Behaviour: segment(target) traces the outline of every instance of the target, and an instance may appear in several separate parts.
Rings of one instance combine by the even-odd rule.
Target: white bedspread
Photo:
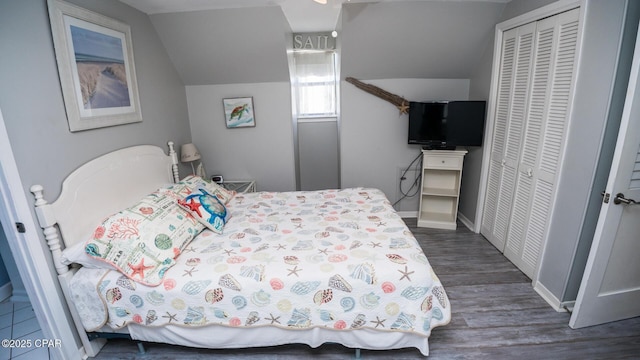
[[[133,282],[115,271],[80,269],[72,280],[71,290],[86,329],[91,331],[106,324],[115,329],[131,324],[149,327],[159,327],[169,325],[193,328],[209,325],[219,325],[236,328],[276,327],[289,330],[321,328],[325,330],[346,331],[364,328],[374,331],[408,332],[428,338],[432,328],[447,324],[450,319],[450,306],[445,292],[418,243],[380,190],[358,188],[313,192],[257,193],[239,194],[230,203],[231,218],[222,236],[207,230],[196,237],[177,260],[177,264],[167,272],[161,286],[151,287]]]

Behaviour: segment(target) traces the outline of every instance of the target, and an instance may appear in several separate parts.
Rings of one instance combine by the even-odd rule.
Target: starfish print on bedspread
[[[164,315],[161,317],[166,318],[167,318],[169,323],[171,323],[173,321],[177,321],[177,317],[176,319],[177,314],[171,314],[168,312],[165,313],[168,315]]]
[[[272,326],[275,323],[280,324],[280,320],[279,322],[280,316],[274,317],[274,315],[270,313],[270,317],[264,319],[271,322]]]
[[[384,322],[387,320],[385,319],[380,320],[378,316],[376,316],[376,320],[374,320],[370,321],[370,322],[375,324],[375,328],[378,328],[378,326],[382,326],[383,328],[385,327]]]
[[[191,277],[193,276],[193,272],[197,272],[198,270],[194,267],[190,268],[192,269],[187,270],[183,270],[184,272],[183,277],[189,275]]]
[[[300,277],[299,276],[298,272],[302,270],[303,269],[298,269],[295,265],[293,269],[287,269],[289,272],[290,273],[286,276],[296,275],[296,277]]]
[[[143,257],[138,265],[134,265],[130,263],[128,263],[128,265],[132,271],[131,275],[132,279],[137,273],[140,277],[140,278],[144,279],[144,271],[148,269],[153,268],[153,266],[145,266],[144,263],[144,259]]]
[[[414,271],[408,271],[408,268],[405,264],[404,271],[400,270],[398,270],[402,275],[403,273],[402,277],[398,280],[400,281],[405,278],[409,281],[411,282],[411,280],[409,276],[414,273],[416,272]]]

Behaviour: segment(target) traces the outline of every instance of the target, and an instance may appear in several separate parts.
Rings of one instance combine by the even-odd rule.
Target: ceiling
[[[469,79],[490,46],[495,28],[509,0],[327,0],[328,5],[322,5],[310,0],[118,0],[147,14],[153,26],[184,84],[190,86],[253,83],[285,82],[290,80],[288,49],[292,44],[291,33],[339,31],[341,73],[365,80],[402,78],[411,79]]]
[[[204,10],[280,6],[293,32],[307,32],[330,31],[335,29],[336,25],[343,3],[375,3],[401,1],[412,1],[416,2],[425,1],[474,2],[483,2],[506,3],[512,0],[328,0],[326,5],[319,4],[312,0],[119,0],[124,3],[150,15],[154,14],[199,11]]]

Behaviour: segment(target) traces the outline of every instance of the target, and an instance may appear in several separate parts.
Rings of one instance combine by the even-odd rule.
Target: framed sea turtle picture
[[[226,127],[231,129],[232,128],[255,127],[256,125],[254,114],[253,99],[252,97],[241,97],[237,98],[229,98],[223,99],[223,103]]]

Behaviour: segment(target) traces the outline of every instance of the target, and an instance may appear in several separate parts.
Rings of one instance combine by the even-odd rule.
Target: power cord
[[[420,184],[422,173],[422,152],[420,152],[405,169],[400,178],[399,188],[400,192],[403,196],[391,205],[394,207],[401,201],[406,198],[412,197],[416,195],[420,192]],[[414,165],[416,174],[415,178],[409,189],[405,192],[402,186],[404,180],[406,180],[406,176],[412,167]],[[413,193],[409,193],[412,191],[413,189]]]

